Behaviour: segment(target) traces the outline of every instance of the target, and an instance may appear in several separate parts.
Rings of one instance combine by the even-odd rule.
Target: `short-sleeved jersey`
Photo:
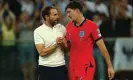
[[[68,23],[66,32],[66,39],[69,43],[70,41],[70,67],[72,67],[77,70],[76,72],[78,76],[78,72],[79,74],[83,71],[80,71],[80,69],[85,69],[82,67],[86,67],[81,65],[95,66],[95,62],[92,56],[93,50],[93,46],[96,41],[102,38],[99,30],[97,25],[93,22],[87,19],[85,19],[79,26],[75,26],[74,22],[72,22]]]

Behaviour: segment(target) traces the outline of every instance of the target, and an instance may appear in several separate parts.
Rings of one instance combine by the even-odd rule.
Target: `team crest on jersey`
[[[85,35],[84,31],[80,31],[80,35],[79,33],[80,37],[80,38],[84,37],[84,33]]]

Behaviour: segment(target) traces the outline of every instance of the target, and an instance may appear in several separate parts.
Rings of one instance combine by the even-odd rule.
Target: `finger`
[[[62,39],[63,38],[59,37],[58,36],[57,41],[61,41]]]
[[[62,38],[59,37],[55,40],[59,41],[63,39]]]
[[[63,37],[63,41],[66,41],[65,37],[64,39]]]
[[[115,75],[114,76],[114,72],[112,72],[111,75],[111,79],[113,79]]]
[[[62,43],[62,41],[57,41],[57,43]]]
[[[58,40],[57,43],[59,44],[63,42],[62,40]]]
[[[108,76],[110,80],[111,79],[111,75],[109,70],[108,72]]]
[[[63,37],[56,37],[59,39],[63,39]]]
[[[59,41],[62,42],[64,41],[64,38],[60,38]]]
[[[55,40],[58,42],[61,40],[59,37]]]

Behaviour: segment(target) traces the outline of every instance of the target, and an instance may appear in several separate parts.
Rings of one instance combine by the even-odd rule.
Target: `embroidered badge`
[[[80,31],[80,38],[83,38],[84,36],[84,31]]]

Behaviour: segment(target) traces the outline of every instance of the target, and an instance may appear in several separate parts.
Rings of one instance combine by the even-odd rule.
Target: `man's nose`
[[[68,18],[70,16],[68,12],[67,14]]]
[[[57,18],[59,18],[59,15],[57,15]]]

